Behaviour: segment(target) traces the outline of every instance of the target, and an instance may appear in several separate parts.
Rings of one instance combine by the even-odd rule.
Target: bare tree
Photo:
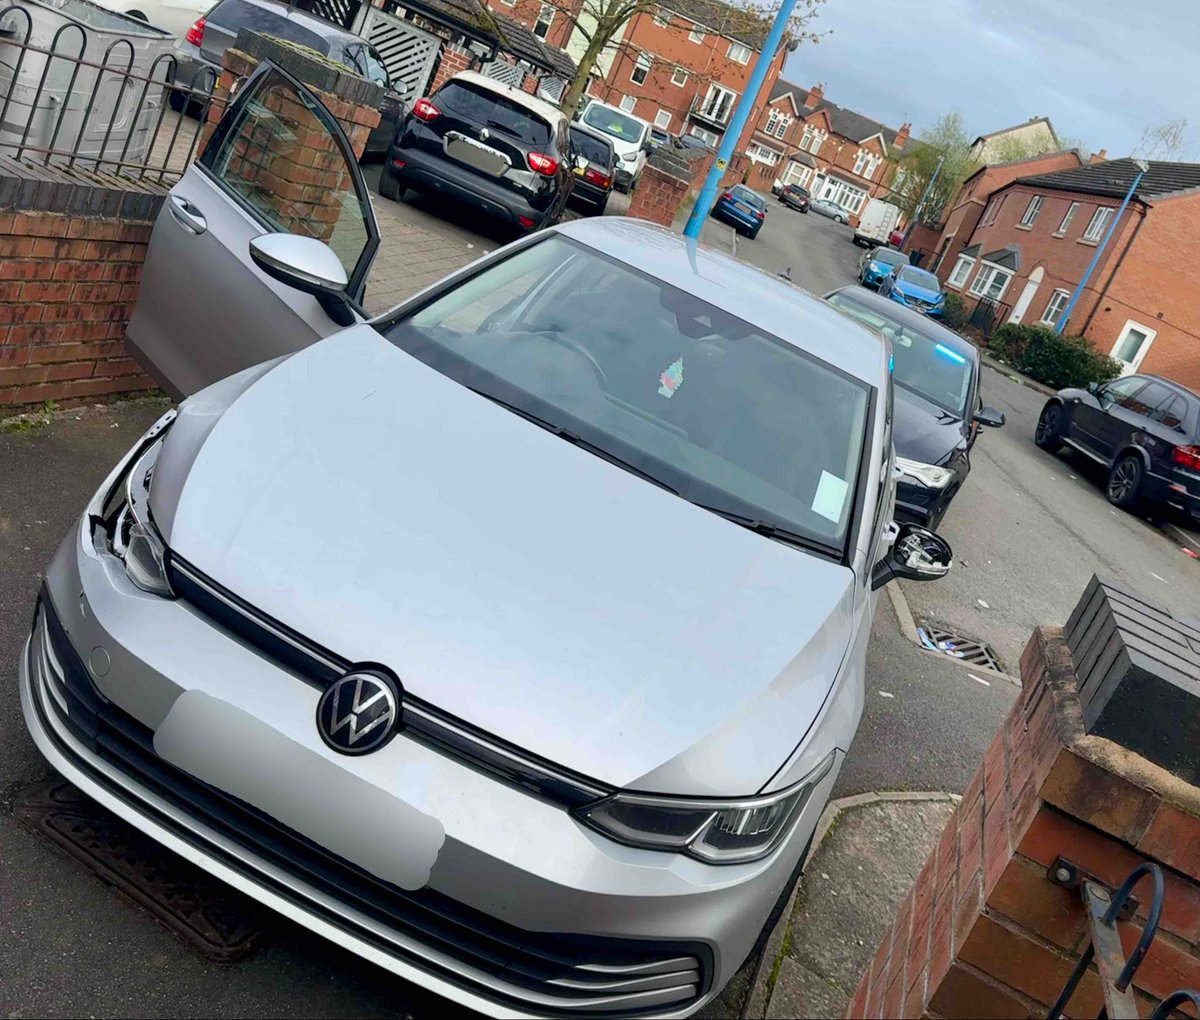
[[[1195,151],[1195,147],[1186,140],[1188,122],[1186,117],[1178,117],[1161,123],[1147,126],[1143,129],[1139,143],[1134,151],[1134,155],[1147,159],[1171,161],[1180,161],[1188,159]]]
[[[620,38],[625,27],[636,14],[660,15],[680,33],[686,31],[682,19],[672,16],[669,0],[662,3],[657,0],[549,0],[549,5],[569,20],[573,34],[578,32],[584,43],[584,51],[578,59],[578,71],[562,97],[561,106],[568,117],[574,114],[596,65],[606,53],[615,54],[625,45]],[[739,0],[730,3],[712,0],[707,6],[712,22],[695,26],[707,34],[764,38],[779,7],[778,0]],[[788,34],[791,43],[814,37],[803,28],[815,15],[815,9],[824,0],[798,0],[796,11],[790,20]],[[691,75],[696,73],[692,68],[685,68]]]

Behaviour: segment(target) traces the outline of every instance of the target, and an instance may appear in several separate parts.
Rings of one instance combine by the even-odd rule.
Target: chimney
[[[1088,163],[1101,163],[1107,161],[1107,150],[1103,148],[1097,152],[1092,154],[1089,159]]]
[[[911,123],[905,122],[897,132],[893,144],[893,148],[902,148],[910,137]]]
[[[815,109],[818,104],[823,98],[823,90],[822,85],[818,83],[812,87],[805,101],[805,109],[810,110]]]

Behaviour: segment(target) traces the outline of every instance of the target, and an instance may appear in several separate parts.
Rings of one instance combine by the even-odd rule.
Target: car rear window
[[[551,126],[533,111],[504,96],[465,82],[451,80],[436,95],[436,106],[463,119],[499,130],[529,145],[544,146],[551,140]]]
[[[236,36],[237,30],[244,27],[306,46],[323,54],[329,54],[330,40],[288,18],[283,10],[267,5],[260,5],[240,0],[222,0],[206,17],[206,21],[232,31]]]
[[[748,188],[742,186],[738,186],[731,190],[734,197],[752,206],[757,209],[765,208],[765,201],[759,194]]]
[[[608,168],[612,167],[614,156],[613,150],[610,144],[589,134],[573,128],[570,132],[571,142],[576,152],[585,157],[590,163]]]

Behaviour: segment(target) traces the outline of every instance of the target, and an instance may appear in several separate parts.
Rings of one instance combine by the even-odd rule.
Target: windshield
[[[893,377],[895,385],[919,396],[961,419],[966,417],[973,372],[972,360],[949,344],[897,321],[876,309],[865,306],[844,293],[838,292],[829,297],[829,302],[880,332],[891,341],[894,361]]]
[[[743,517],[745,523],[787,532],[784,538],[838,557],[844,554],[868,423],[871,388],[715,306],[561,236],[552,236],[489,268],[385,330],[389,340],[438,371],[545,425],[557,434],[718,513]]]
[[[898,278],[902,281],[919,287],[937,292],[941,289],[940,282],[936,276],[930,272],[910,266],[901,270]]]
[[[570,132],[570,140],[575,151],[587,159],[589,163],[598,165],[604,168],[611,168],[613,160],[613,152],[610,144],[606,141],[582,131],[572,128]]]
[[[635,145],[641,141],[647,125],[637,120],[609,107],[594,103],[587,108],[582,118],[582,122],[608,135]]]
[[[871,259],[878,262],[891,266],[907,265],[908,261],[908,257],[902,253],[891,249],[877,248],[871,254]]]
[[[759,194],[748,188],[738,185],[731,190],[734,197],[752,206],[757,209],[765,208],[765,201]]]
[[[530,145],[544,146],[552,139],[550,125],[526,107],[484,87],[479,87],[467,82],[451,80],[437,92],[435,101],[437,106],[475,124],[484,125],[497,129]]]

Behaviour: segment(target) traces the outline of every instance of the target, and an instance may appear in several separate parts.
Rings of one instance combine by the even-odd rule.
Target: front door
[[[1012,312],[1009,322],[1019,324],[1028,310],[1044,277],[1044,268],[1039,266],[1031,274]]]
[[[1122,365],[1122,374],[1125,375],[1136,372],[1156,336],[1156,331],[1130,320],[1126,322],[1111,352],[1111,357]]]
[[[250,260],[249,241],[265,233],[292,233],[323,240],[337,256],[347,276],[346,292],[360,319],[365,280],[380,239],[364,180],[342,128],[310,91],[286,73],[265,61],[239,90],[218,125],[204,153],[171,190],[156,221],[147,254],[137,304],[127,330],[130,347],[140,362],[171,393],[186,395],[243,368],[298,350],[339,329],[315,298],[268,277]]]

